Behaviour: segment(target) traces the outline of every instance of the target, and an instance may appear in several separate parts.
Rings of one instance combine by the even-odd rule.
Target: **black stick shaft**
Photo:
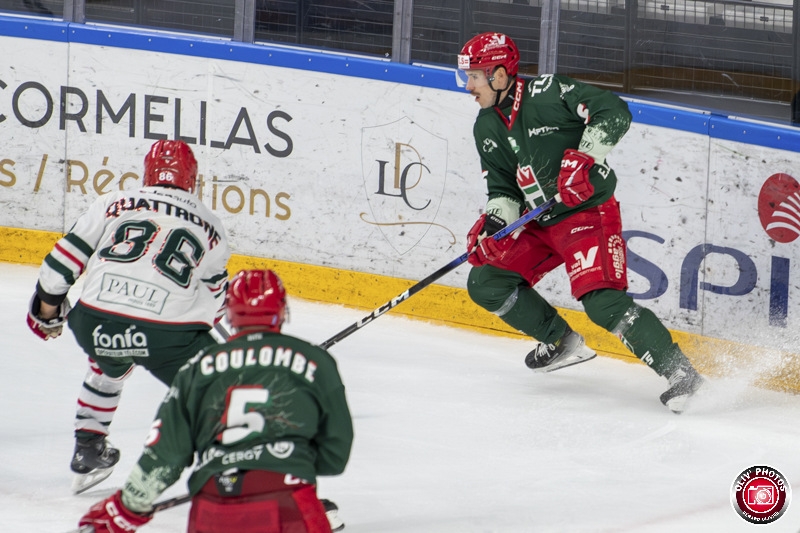
[[[468,251],[457,258],[386,303],[376,309],[371,313],[322,343],[318,346],[326,349],[350,335],[409,298],[467,261],[469,253]],[[500,240],[551,209],[561,199],[558,195],[524,215],[492,236],[496,240]]]

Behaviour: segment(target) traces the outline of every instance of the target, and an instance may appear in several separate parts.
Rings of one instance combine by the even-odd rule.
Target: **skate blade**
[[[73,494],[80,494],[97,485],[109,477],[113,471],[113,467],[103,468],[98,468],[86,474],[76,474],[73,479],[72,486]]]
[[[578,355],[569,357],[561,360],[557,360],[547,366],[534,369],[531,370],[536,373],[546,373],[572,366],[588,361],[596,357],[597,353],[592,353],[585,355]]]
[[[696,396],[698,392],[702,390],[705,384],[705,380],[700,380],[697,384],[694,389],[684,394],[678,395],[666,401],[661,402],[671,411],[676,414],[680,414],[684,412]]]
[[[671,411],[676,414],[681,414],[688,408],[691,403],[697,392],[696,391],[676,396],[665,402],[666,407]]]
[[[326,500],[322,500],[323,504],[326,509],[325,513],[329,523],[332,532],[338,532],[343,530],[345,526],[344,522],[338,517],[338,507],[335,506],[335,504],[328,505]]]
[[[332,532],[338,532],[343,530],[345,526],[344,522],[336,516],[336,511],[330,511],[325,513],[329,523]]]
[[[685,394],[683,395],[676,396],[669,400],[665,404],[669,410],[676,414],[680,414],[684,412],[688,406],[693,395],[694,394]]]

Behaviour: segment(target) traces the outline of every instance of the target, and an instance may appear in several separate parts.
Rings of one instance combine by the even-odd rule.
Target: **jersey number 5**
[[[269,390],[259,387],[235,387],[228,390],[227,407],[222,423],[225,428],[217,437],[223,445],[230,445],[242,440],[254,434],[259,434],[263,432],[265,425],[264,416],[259,412],[253,410],[253,404],[266,405],[269,397]]]

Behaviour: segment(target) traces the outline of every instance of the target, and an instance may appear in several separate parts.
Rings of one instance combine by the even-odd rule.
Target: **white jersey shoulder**
[[[183,190],[160,187],[144,187],[139,190],[110,193],[99,197],[77,221],[66,236],[60,240],[45,260],[40,271],[39,284],[50,294],[64,294],[83,272],[85,278],[80,300],[85,306],[110,313],[163,324],[202,324],[211,326],[223,306],[225,285],[227,281],[226,265],[230,254],[226,234],[221,222],[197,197]]]

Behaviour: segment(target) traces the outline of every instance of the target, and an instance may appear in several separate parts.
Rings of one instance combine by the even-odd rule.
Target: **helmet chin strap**
[[[505,88],[499,89],[495,89],[492,84],[495,79],[493,75],[488,78],[489,86],[491,89],[495,91],[496,95],[495,104],[494,102],[493,107],[498,106],[501,100],[501,95],[509,89],[512,85],[515,79],[515,76],[508,76],[508,82]]]

